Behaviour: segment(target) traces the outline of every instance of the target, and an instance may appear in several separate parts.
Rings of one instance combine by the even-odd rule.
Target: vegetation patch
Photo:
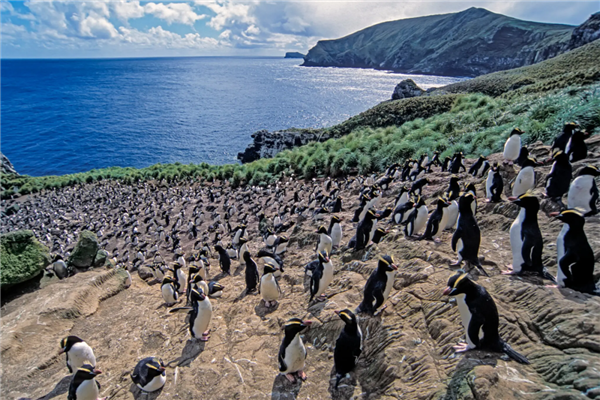
[[[28,230],[22,230],[0,235],[0,264],[1,262],[0,283],[3,290],[17,284],[27,281],[38,276],[51,261],[48,249],[39,242],[35,237],[32,231]]]

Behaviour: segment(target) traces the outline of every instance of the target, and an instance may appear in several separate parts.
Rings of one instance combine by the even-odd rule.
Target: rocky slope
[[[81,273],[9,302],[2,309],[3,334],[1,340],[3,398],[65,399],[69,380],[63,357],[58,355],[60,338],[70,334],[82,336],[95,350],[98,366],[104,373],[97,378],[102,385],[101,394],[112,399],[151,398],[212,399],[524,399],[600,399],[600,298],[571,291],[546,288],[540,279],[499,275],[511,258],[508,230],[518,211],[510,203],[486,204],[483,200],[483,179],[462,175],[462,183],[476,182],[479,197],[478,222],[482,232],[480,255],[485,258],[484,267],[491,277],[475,276],[476,281],[488,289],[499,307],[501,336],[531,361],[531,365],[520,365],[499,354],[484,352],[455,354],[452,348],[463,337],[458,308],[440,294],[454,270],[447,265],[456,258],[450,247],[451,231],[443,234],[441,243],[405,239],[396,226],[370,254],[342,251],[332,256],[336,271],[327,302],[309,305],[303,266],[314,258],[317,224],[305,216],[286,217],[296,223],[288,232],[291,239],[285,259],[285,275],[279,280],[284,294],[276,309],[266,310],[258,295],[246,295],[243,270],[234,262],[231,276],[220,275],[217,261],[212,258],[210,276],[226,287],[223,298],[213,299],[212,337],[206,345],[190,339],[182,314],[168,314],[161,297],[159,286],[140,269],[139,277],[125,255],[136,247],[125,241],[134,226],[140,231],[140,243],[154,243],[156,228],[146,217],[168,212],[174,229],[179,231],[186,257],[194,251],[194,240],[187,235],[187,221],[195,221],[194,209],[206,211],[206,219],[197,226],[202,233],[213,220],[206,208],[213,204],[221,215],[227,198],[239,208],[250,203],[259,204],[269,218],[292,201],[296,190],[305,205],[310,191],[326,186],[323,180],[304,182],[289,178],[272,188],[242,188],[230,193],[228,187],[212,203],[206,196],[206,188],[189,181],[169,184],[154,182],[128,186],[106,181],[76,188],[66,188],[17,199],[22,205],[18,213],[7,218],[2,230],[27,224],[48,246],[69,247],[68,239],[86,228],[100,235],[103,246],[133,271],[133,285],[125,290],[125,274],[111,269]],[[354,308],[361,302],[363,286],[381,254],[391,254],[400,266],[386,310],[378,317],[362,317],[360,323],[366,339],[356,373],[334,390],[332,350],[342,325],[333,309]],[[294,316],[315,321],[304,337],[308,349],[307,382],[293,386],[277,373],[277,356],[284,322]],[[169,363],[167,384],[159,395],[143,396],[131,383],[129,374],[139,359],[154,354]],[[539,217],[545,243],[544,260],[551,273],[556,274],[555,240],[562,224],[546,215],[557,207],[544,199]],[[340,181],[344,207],[341,214],[345,244],[352,235],[354,226],[350,221],[357,204],[359,182],[351,177]],[[423,192],[428,204],[447,188],[449,173],[434,172],[428,175],[431,183]],[[600,216],[588,218],[585,229],[597,260],[600,256]],[[254,213],[250,213],[248,232],[250,251],[254,254],[263,245]],[[391,204],[402,183],[397,182],[383,194],[382,207]],[[159,253],[169,262],[174,258],[170,244],[159,241]],[[589,162],[597,164],[600,141],[596,136],[590,142],[593,153]],[[547,157],[548,148],[537,143],[530,151],[540,159]],[[49,236],[38,224],[51,214]],[[510,166],[503,173],[506,184],[516,173]],[[285,188],[287,193],[279,200],[274,193]],[[539,168],[540,182],[550,167]],[[241,214],[232,215],[230,222],[234,227]],[[501,161],[501,155],[494,154],[490,161]],[[539,196],[543,190],[540,183],[535,191]],[[27,219],[35,212],[39,219]],[[585,163],[575,163],[574,171]],[[218,182],[212,189],[220,193]]]
[[[14,167],[8,158],[4,154],[0,152],[0,162],[1,172],[4,174],[13,174],[18,175],[18,174]]]
[[[319,41],[308,53],[303,66],[329,66],[385,69],[399,72],[451,76],[475,76],[532,64],[548,59],[587,42],[598,33],[597,24],[587,22],[575,31],[572,26],[524,21],[498,14],[479,8],[471,8],[458,13],[435,15],[386,22],[372,26],[339,39]]]

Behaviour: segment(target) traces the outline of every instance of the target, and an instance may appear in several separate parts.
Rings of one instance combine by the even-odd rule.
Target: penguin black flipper
[[[547,279],[554,283],[558,283],[557,282],[554,276],[550,274],[546,268],[544,267],[543,266],[541,274],[542,278]]]
[[[385,283],[378,281],[376,285],[374,286],[373,291],[373,295],[375,299],[375,303],[373,307],[374,312],[375,311],[384,303],[385,299],[383,294],[385,289]]]
[[[192,307],[186,306],[187,307],[183,307],[171,308],[173,309],[169,310],[169,313],[172,313],[179,312],[184,310],[188,311],[193,309]]]
[[[456,252],[456,248],[458,240],[461,238],[462,238],[462,230],[460,226],[459,224],[451,239],[451,246],[452,250]]]
[[[502,342],[502,351],[514,360],[522,364],[526,364],[526,365],[530,364],[529,360],[524,356],[512,349],[509,344],[503,341]]]
[[[313,272],[311,279],[310,289],[311,295],[309,301],[312,301],[314,297],[319,289],[319,283],[322,277],[323,273],[323,268],[319,268],[318,265]]]
[[[469,338],[475,347],[478,348],[480,344],[479,334],[484,324],[485,320],[484,316],[483,316],[478,313],[473,313],[470,320],[468,325],[467,334]]]

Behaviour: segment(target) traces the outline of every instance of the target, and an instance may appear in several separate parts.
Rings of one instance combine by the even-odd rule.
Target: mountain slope
[[[428,16],[381,23],[336,40],[319,41],[308,53],[303,66],[331,66],[387,69],[402,72],[455,76],[474,76],[529,65],[556,56],[568,47],[574,27],[566,25],[538,23],[520,20],[491,12],[480,8],[471,8],[458,13]]]

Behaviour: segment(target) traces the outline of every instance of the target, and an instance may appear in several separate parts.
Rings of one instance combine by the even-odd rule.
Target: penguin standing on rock
[[[499,170],[498,164],[495,164],[488,173],[488,176],[486,180],[486,195],[487,201],[493,203],[501,201],[501,196],[503,192],[504,188],[503,180]]]
[[[412,211],[405,222],[404,233],[406,237],[410,237],[414,235],[418,234],[425,228],[427,221],[428,214],[428,210],[425,202],[423,198],[419,196]]]
[[[90,364],[84,364],[76,371],[70,384],[68,395],[68,400],[98,400],[100,385],[95,379],[96,376],[102,373],[100,370],[95,369],[95,367]],[[105,398],[99,400],[105,400]]]
[[[512,189],[512,193],[513,197],[517,197],[531,190],[535,187],[536,177],[534,167],[540,165],[534,159],[528,158],[523,165],[523,168],[519,172],[516,178]]]
[[[306,349],[300,335],[304,330],[313,323],[309,320],[302,320],[298,318],[292,318],[285,323],[284,330],[284,337],[281,344],[278,356],[279,370],[291,383],[295,384],[298,378],[304,382],[307,378],[306,374],[303,370],[305,366],[305,362],[307,355]]]
[[[590,246],[583,228],[585,223],[584,213],[577,209],[567,209],[555,217],[565,223],[557,239],[557,252],[558,268],[557,281],[559,286],[594,295],[600,295],[594,281],[594,270],[595,258],[593,250]]]
[[[363,220],[359,223],[357,227],[356,240],[354,249],[356,251],[364,249],[367,245],[370,239],[370,235],[373,225],[375,219],[379,217],[373,210],[369,210],[366,214]]]
[[[166,369],[162,360],[156,357],[147,357],[138,362],[131,376],[133,382],[144,392],[149,393],[160,390],[166,384]]]
[[[467,343],[463,343],[453,347],[457,353],[475,349],[506,353],[511,358],[522,364],[529,364],[527,358],[513,350],[499,335],[499,315],[494,301],[485,288],[471,281],[468,275],[462,271],[459,271],[449,279],[447,287],[442,294],[456,297],[463,326],[465,330]]]
[[[458,221],[457,228],[453,235],[451,243],[452,250],[458,252],[458,261],[451,266],[460,266],[463,260],[469,265],[475,265],[484,275],[489,276],[480,263],[478,257],[478,253],[481,240],[480,230],[472,211],[471,204],[474,200],[474,197],[470,192],[460,197],[459,202],[459,211],[460,215]]]
[[[514,128],[506,142],[504,146],[503,155],[505,162],[509,162],[511,165],[519,156],[521,145],[521,136],[524,132],[518,128]]]
[[[219,257],[219,261],[221,269],[224,274],[230,275],[231,260],[226,250],[220,245],[216,245],[214,248],[218,253]]]
[[[559,149],[554,154],[553,159],[555,159],[550,172],[546,178],[546,196],[550,197],[554,201],[562,203],[561,197],[568,192],[571,179],[572,179],[572,168],[567,155]]]
[[[477,177],[478,175],[482,175],[482,173],[485,173],[484,168],[485,163],[488,159],[482,155],[481,155],[477,161],[471,166],[468,172],[468,173],[474,177]]]
[[[246,267],[245,270],[246,293],[251,293],[257,290],[257,288],[259,281],[259,275],[256,262],[252,259],[250,254],[248,251],[243,255]]]
[[[336,379],[335,388],[337,389],[342,378],[349,377],[349,373],[355,369],[362,350],[362,345],[363,335],[358,323],[356,315],[350,310],[346,309],[341,311],[334,311],[342,320],[345,324],[336,342],[334,353],[334,362],[336,373]]]
[[[569,188],[567,200],[568,201],[567,205],[569,209],[580,208],[584,211],[586,217],[587,216],[598,214],[597,205],[596,206],[599,196],[599,192],[594,178],[600,176],[600,171],[594,166],[589,165],[584,167],[580,170],[576,179],[571,184]]]
[[[569,155],[569,161],[573,163],[587,158],[587,146],[584,140],[589,136],[584,132],[577,130],[572,135],[569,141],[566,146],[565,153]]]
[[[342,238],[342,228],[340,223],[340,219],[336,215],[332,215],[328,231],[328,235],[332,238],[332,248],[336,250],[339,246]]]
[[[210,337],[210,332],[209,325],[212,318],[212,306],[208,297],[201,288],[192,290],[191,294],[192,306],[192,310],[190,311],[189,328],[191,336],[194,338],[204,342],[208,341]],[[175,310],[171,310],[172,313]]]
[[[442,197],[438,197],[436,208],[430,216],[427,222],[425,233],[419,237],[419,240],[432,240],[438,236],[446,225],[448,218],[447,209],[450,204],[446,199]],[[438,241],[440,239],[435,239]]]
[[[566,153],[566,147],[573,133],[579,126],[576,122],[567,122],[563,128],[563,131],[554,141],[551,148],[553,155],[556,150],[560,150]]]
[[[264,270],[263,275],[260,282],[259,291],[264,301],[264,305],[268,308],[276,305],[279,299],[281,294],[281,290],[279,285],[277,281],[274,276],[274,274],[277,270],[276,266],[266,263],[264,266]]]
[[[414,203],[412,200],[409,200],[404,203],[396,207],[392,214],[392,223],[396,224],[400,224],[405,222],[408,218],[413,209]]]
[[[505,274],[514,274],[518,275],[526,273],[538,275],[543,278],[549,279],[555,282],[554,278],[550,275],[544,267],[542,262],[543,240],[537,217],[540,206],[537,197],[526,193],[512,202],[520,207],[519,214],[511,226],[510,231],[510,238],[513,260],[513,264],[506,267],[511,271],[502,272]]]
[[[178,292],[179,284],[177,280],[170,276],[164,276],[161,286],[161,292],[164,300],[167,306],[169,307],[173,305],[177,302],[178,298]]]
[[[425,185],[429,184],[429,180],[426,178],[422,178],[417,181],[413,183],[409,192],[409,196],[420,196],[422,191],[422,189]]]
[[[86,363],[90,364],[95,367],[96,361],[94,353],[91,347],[87,343],[77,336],[67,336],[61,340],[60,344],[61,348],[59,354],[66,353],[66,364],[70,373],[76,371]]]
[[[325,301],[328,297],[323,293],[326,291],[333,279],[334,272],[333,265],[329,257],[329,254],[325,251],[321,251],[319,254],[319,262],[318,264],[312,273],[310,288],[310,297],[309,302],[313,300],[314,296],[318,295],[317,301]]]
[[[446,193],[446,197],[449,203],[450,203],[446,211],[448,216],[447,220],[446,225],[441,228],[445,230],[454,228],[457,222],[458,214],[459,214],[458,199],[460,195],[460,187],[458,183],[460,178],[456,176],[452,176],[450,179],[450,183]]]
[[[366,283],[364,289],[364,295],[363,300],[357,309],[357,312],[362,312],[374,315],[387,299],[392,289],[396,273],[398,269],[392,257],[388,255],[385,255],[379,258],[377,269],[371,274]],[[385,305],[382,310],[386,307]]]
[[[324,226],[320,226],[316,233],[320,234],[318,246],[317,244],[317,253],[324,251],[328,253],[326,254],[330,254],[332,249],[333,243],[332,238],[328,235],[328,231],[327,230]]]
[[[463,152],[459,152],[454,155],[454,156],[450,165],[450,167],[449,172],[453,174],[461,173],[460,172],[461,169],[466,172],[466,168],[463,164],[462,162],[463,158]]]

